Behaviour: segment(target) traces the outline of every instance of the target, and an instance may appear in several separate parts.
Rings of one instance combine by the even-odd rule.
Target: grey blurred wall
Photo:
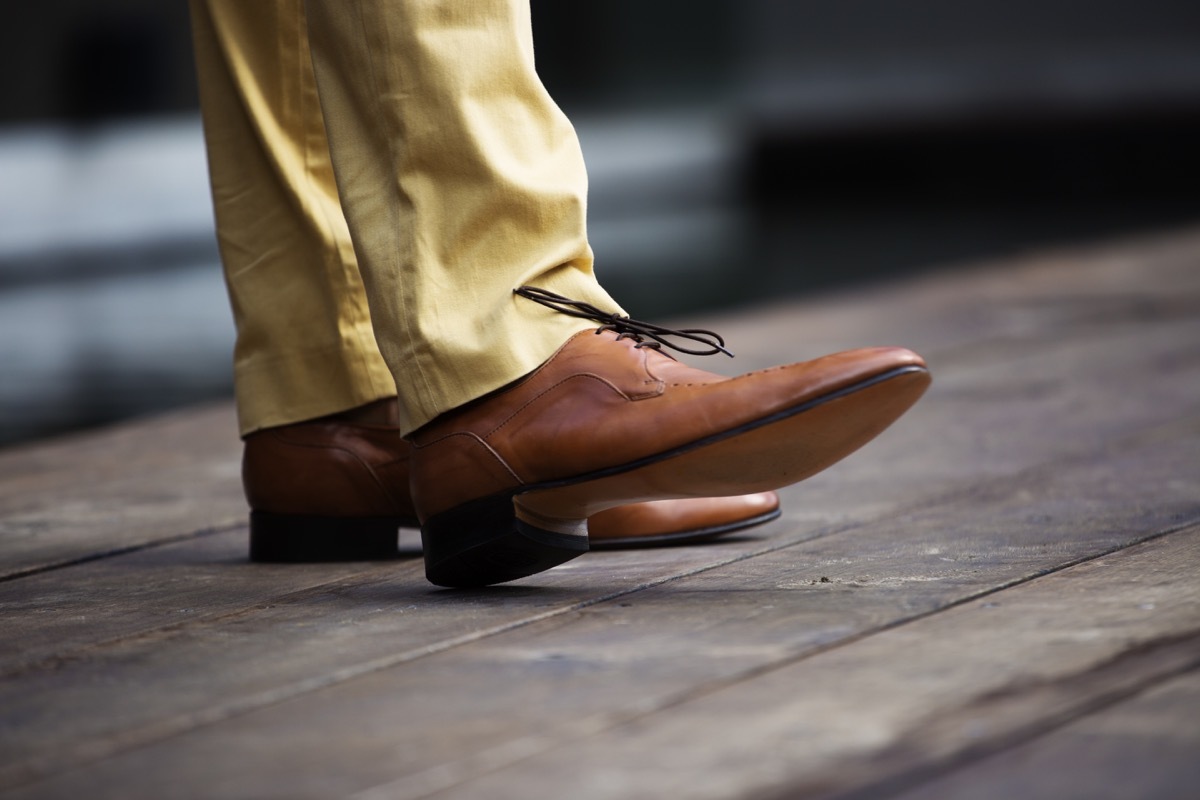
[[[114,116],[177,112],[194,107],[196,100],[186,1],[178,0],[39,0],[6,4],[0,40],[0,124],[52,119],[81,121]]]
[[[1168,67],[1179,84],[1193,84],[1200,41],[1200,4],[1181,0],[910,0],[533,0],[539,64],[546,80],[565,106],[651,104],[702,101],[795,84],[824,87],[827,104],[838,105],[832,95],[879,72],[949,78],[966,73],[978,78],[987,71],[1008,81],[1011,91],[1035,90],[1037,83],[1072,84],[1080,91],[1137,93],[1171,78],[1158,73]],[[195,106],[186,3],[149,0],[46,0],[36,3],[10,3],[0,33],[0,123],[179,111]]]

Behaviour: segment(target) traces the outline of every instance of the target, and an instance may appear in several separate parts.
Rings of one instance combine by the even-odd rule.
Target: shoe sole
[[[708,540],[761,525],[779,518],[782,513],[781,509],[776,508],[762,514],[727,523],[656,535],[615,537],[602,539],[589,538],[589,549],[593,551],[600,550],[618,550],[668,546],[679,546],[708,541]]]
[[[931,382],[927,368],[911,364],[891,370],[744,425],[653,456],[566,479],[524,486],[517,490],[471,501],[429,518],[421,529],[427,578],[434,584],[450,587],[477,587],[524,578],[587,553],[586,516],[619,505],[653,499],[738,495],[771,490],[803,480],[844,458],[880,433],[914,404]]]
[[[386,560],[399,558],[399,527],[418,528],[420,523],[413,517],[327,517],[251,511],[249,521],[250,560],[259,563],[311,563]],[[778,518],[782,511],[777,508],[763,514],[723,524],[655,535],[618,537],[598,540],[589,539],[589,550],[614,550],[691,544],[761,525]]]

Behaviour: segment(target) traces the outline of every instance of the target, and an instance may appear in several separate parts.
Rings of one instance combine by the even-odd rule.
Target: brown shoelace
[[[686,354],[702,356],[720,353],[733,357],[732,353],[724,347],[724,339],[717,333],[704,329],[672,329],[602,310],[588,303],[571,299],[537,287],[523,286],[514,290],[515,294],[570,316],[587,319],[600,323],[597,334],[608,329],[617,333],[619,338],[630,338],[637,342],[636,347],[649,347],[660,350],[664,346]],[[669,340],[672,338],[685,339],[705,345],[708,349],[693,349]]]

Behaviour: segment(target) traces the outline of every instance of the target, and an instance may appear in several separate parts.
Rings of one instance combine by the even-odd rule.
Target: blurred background
[[[757,301],[975,262],[1044,245],[1169,228],[1200,219],[1196,149],[1200,139],[1200,2],[1174,0],[533,0],[539,72],[579,130],[592,177],[589,220],[601,278],[635,316],[653,317]],[[186,3],[155,0],[44,0],[12,6],[0,31],[0,443],[9,443],[229,394],[232,329],[217,261],[193,75]]]

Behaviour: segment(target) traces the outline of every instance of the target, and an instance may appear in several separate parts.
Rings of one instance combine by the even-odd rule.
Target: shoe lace
[[[595,334],[608,330],[616,332],[619,339],[629,338],[635,340],[637,348],[649,347],[658,350],[665,346],[682,353],[701,356],[722,353],[733,358],[733,353],[726,349],[724,339],[717,333],[704,329],[673,329],[638,320],[612,312],[606,312],[588,303],[571,299],[547,290],[530,286],[523,286],[514,290],[515,294],[570,316],[588,319],[601,323]],[[693,349],[670,340],[671,338],[684,339],[704,345],[709,349]]]

